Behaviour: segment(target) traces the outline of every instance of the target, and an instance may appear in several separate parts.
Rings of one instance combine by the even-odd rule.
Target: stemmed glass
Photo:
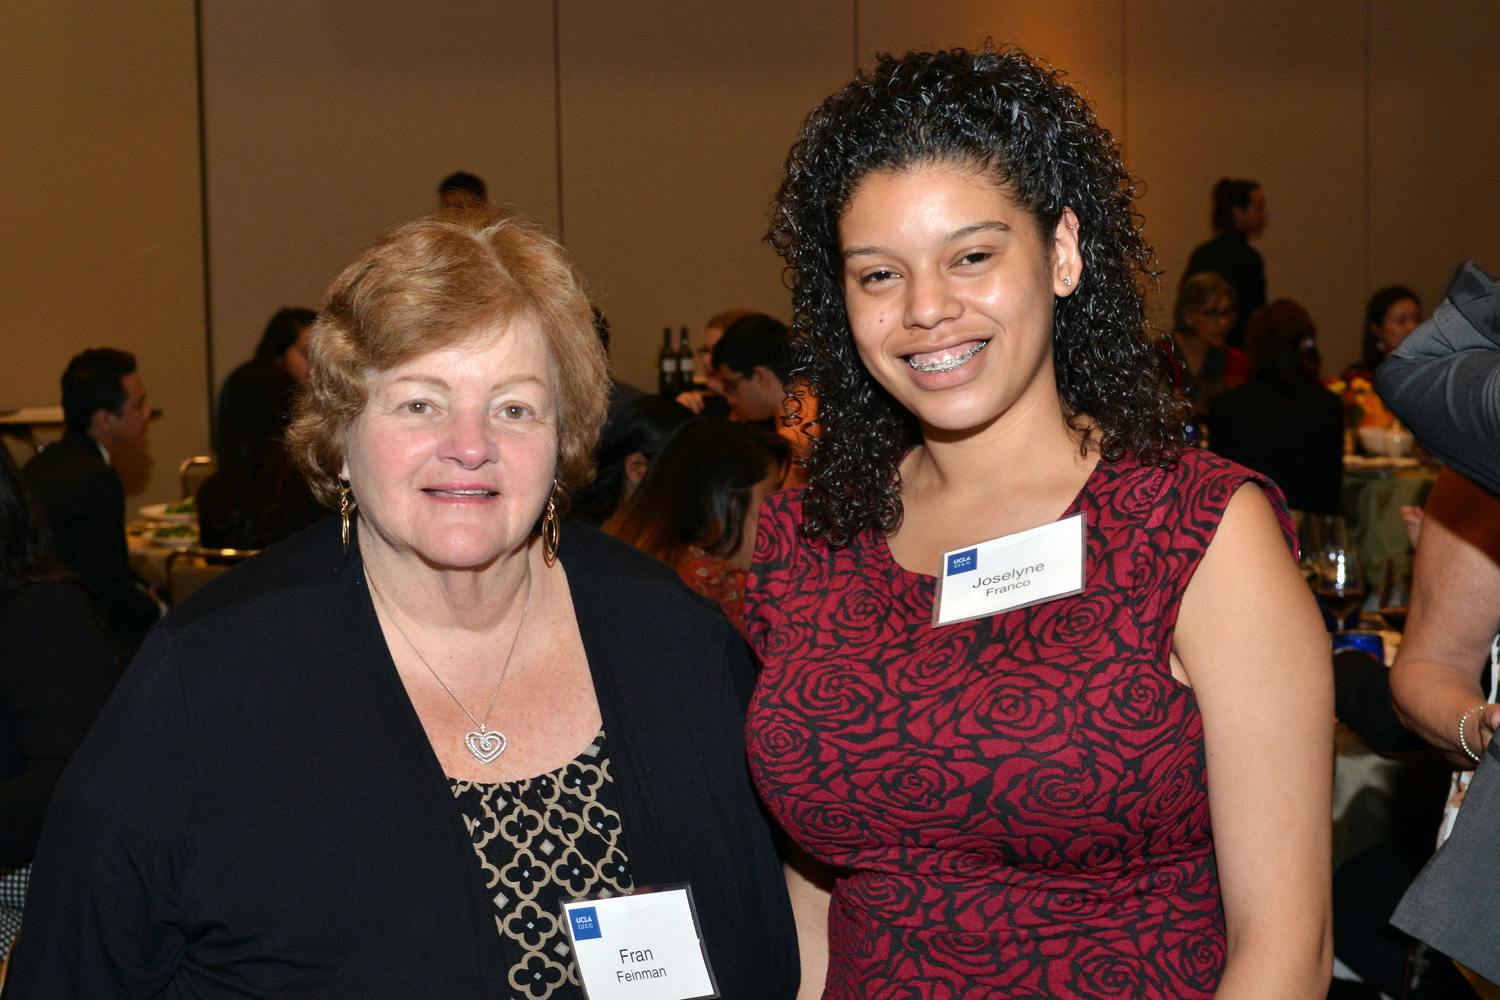
[[[1309,518],[1310,523],[1305,525],[1309,551],[1303,552],[1313,570],[1312,583],[1314,592],[1322,605],[1334,619],[1336,632],[1344,631],[1345,619],[1362,605],[1366,591],[1364,579],[1357,552],[1349,543],[1346,524],[1341,516],[1318,516]]]

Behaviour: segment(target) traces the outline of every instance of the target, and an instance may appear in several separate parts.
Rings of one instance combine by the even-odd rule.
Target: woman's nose
[[[466,468],[476,468],[498,459],[498,448],[495,429],[490,424],[489,415],[485,408],[456,408],[449,416],[442,445],[441,457],[454,460]]]
[[[939,273],[917,271],[908,277],[908,291],[906,305],[906,325],[919,328],[932,328],[946,320],[956,317],[960,311],[957,299],[947,280]]]

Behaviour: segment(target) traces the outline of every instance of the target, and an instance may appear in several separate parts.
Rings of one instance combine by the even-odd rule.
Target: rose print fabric
[[[866,533],[840,551],[799,539],[800,490],[774,495],[762,512],[747,600],[748,632],[765,665],[750,708],[747,740],[753,776],[773,815],[804,849],[839,870],[830,911],[828,998],[1204,998],[1213,996],[1225,959],[1225,929],[1213,857],[1201,721],[1191,690],[1173,678],[1167,663],[1180,599],[1234,492],[1247,481],[1265,490],[1291,533],[1280,495],[1269,481],[1204,452],[1190,451],[1171,469],[1148,467],[1129,459],[1100,463],[1065,515],[1083,511],[1087,522],[1086,590],[1077,596],[941,628],[931,627],[935,579],[903,570],[879,534]]]

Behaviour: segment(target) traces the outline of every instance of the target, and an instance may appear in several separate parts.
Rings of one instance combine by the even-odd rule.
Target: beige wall
[[[655,387],[654,362],[663,326],[688,326],[695,341],[708,317],[727,308],[755,308],[789,319],[789,296],[781,282],[781,261],[762,240],[782,161],[815,97],[837,86],[850,74],[849,15],[844,5],[772,0],[749,7],[726,0],[703,0],[693,3],[656,5],[563,3],[560,27],[563,200],[566,237],[612,326],[612,360],[625,379],[648,389]]]
[[[135,352],[151,403],[165,412],[149,431],[150,475],[131,462],[122,470],[136,502],[176,497],[176,461],[207,448],[207,404],[193,8],[187,0],[109,6],[68,0],[28,0],[0,6],[0,172],[0,333],[5,364],[0,365],[0,409],[59,403],[58,379],[70,356],[89,346],[114,346]]]
[[[269,0],[251,5],[223,0],[202,3],[207,166],[215,385],[252,353],[269,317],[285,304],[317,308],[338,271],[387,228],[436,209],[438,181],[460,168],[486,177],[493,200],[513,203],[555,229],[558,219],[551,0],[479,4],[451,1],[419,4],[369,3],[362,0]]]
[[[708,314],[735,305],[788,314],[779,262],[760,241],[781,161],[806,112],[877,51],[1013,40],[1060,65],[1095,104],[1145,186],[1141,206],[1161,263],[1166,303],[1190,249],[1207,236],[1208,190],[1221,174],[1250,176],[1265,184],[1273,221],[1261,242],[1272,295],[1300,298],[1319,320],[1330,365],[1355,356],[1364,299],[1378,284],[1409,282],[1432,304],[1463,256],[1500,268],[1500,134],[1483,119],[1500,75],[1488,41],[1500,35],[1500,7],[1489,0],[1455,0],[1442,15],[1366,0],[1298,4],[1283,0],[961,0],[934,6],[891,0],[763,4],[522,0],[502,5],[369,3],[345,0],[202,1],[214,384],[250,352],[267,316],[283,303],[316,305],[335,270],[385,227],[430,209],[436,179],[458,167],[484,174],[495,193],[562,231],[615,327],[615,364],[626,378],[649,387],[662,325],[699,327]],[[207,441],[193,19],[187,0],[111,8],[29,0],[0,7],[0,77],[10,98],[0,113],[0,181],[4,185],[0,318],[10,364],[0,369],[0,407],[52,401],[57,373],[71,352],[94,342],[134,347],[164,418],[153,430],[156,496],[169,492],[165,468]]]

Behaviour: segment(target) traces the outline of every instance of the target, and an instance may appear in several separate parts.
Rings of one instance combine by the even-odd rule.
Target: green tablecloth
[[[1409,580],[1412,552],[1399,512],[1402,506],[1424,506],[1437,474],[1429,469],[1410,469],[1382,477],[1354,474],[1344,475],[1340,509],[1347,523],[1351,543],[1358,552],[1368,588],[1377,595],[1389,569],[1393,581]]]

